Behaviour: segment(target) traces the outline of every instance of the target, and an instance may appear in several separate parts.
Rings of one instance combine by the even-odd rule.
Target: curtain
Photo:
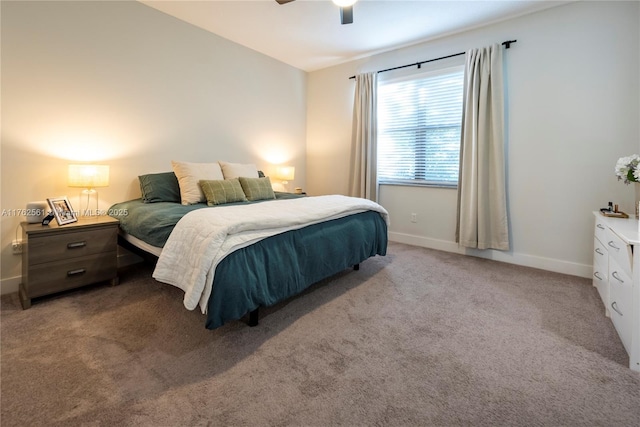
[[[466,55],[462,129],[461,138],[456,241],[462,246],[473,248],[509,250],[509,237],[506,198],[504,130],[503,52],[501,45],[495,44],[488,47],[469,50]]]
[[[376,117],[377,113],[377,72],[371,72],[357,75],[354,99],[351,163],[349,190],[351,196],[365,198],[377,201],[378,195],[376,147],[377,121]]]

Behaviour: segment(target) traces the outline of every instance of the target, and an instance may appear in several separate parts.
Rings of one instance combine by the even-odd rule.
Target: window
[[[407,78],[378,83],[378,179],[380,183],[393,184],[456,186],[458,182],[460,139],[463,104],[463,86],[464,66],[458,66]]]

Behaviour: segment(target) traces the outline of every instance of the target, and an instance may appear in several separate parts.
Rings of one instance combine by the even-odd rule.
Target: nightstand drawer
[[[66,260],[40,264],[31,267],[27,272],[28,278],[26,290],[30,298],[41,296],[98,282],[114,279],[117,274],[117,256],[114,248],[113,252],[102,253]]]
[[[116,226],[105,228],[93,229],[65,232],[59,232],[54,234],[39,236],[29,239],[28,246],[28,254],[30,266],[58,260],[68,260],[72,258],[81,257],[93,254],[116,251],[117,243],[117,234],[118,230]]]

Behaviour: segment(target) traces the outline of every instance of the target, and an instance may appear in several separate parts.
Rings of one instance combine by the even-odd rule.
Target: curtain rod
[[[445,59],[462,55],[463,55],[467,52],[461,52],[459,53],[453,54],[437,58],[419,62],[395,67],[377,71],[377,73],[381,73],[394,70],[415,66],[417,66],[417,68],[421,68],[421,65],[427,63]],[[509,40],[501,43],[507,49],[509,49],[511,44],[517,42],[517,40]],[[348,79],[355,79],[356,76],[352,76]]]

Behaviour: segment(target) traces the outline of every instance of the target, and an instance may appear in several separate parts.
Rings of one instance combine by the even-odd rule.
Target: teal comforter
[[[205,325],[208,329],[214,329],[230,321],[238,319],[261,306],[270,306],[297,294],[313,284],[376,255],[386,255],[387,243],[387,224],[378,212],[367,211],[276,235],[235,251],[221,261],[216,268],[215,279],[208,305],[207,317]],[[123,214],[116,217],[121,221],[121,228],[126,232],[154,246],[162,247],[178,220],[185,214],[195,209],[206,208],[206,204],[186,206],[175,203],[143,203],[139,199],[114,205],[110,211]],[[282,198],[289,197],[285,193]]]
[[[216,268],[214,284],[209,301],[206,328],[213,329],[220,326],[229,320],[237,319],[261,306],[269,306],[286,299],[301,292],[309,286],[376,255],[386,255],[387,243],[387,225],[378,212],[367,211],[276,235],[234,252],[223,260]]]

